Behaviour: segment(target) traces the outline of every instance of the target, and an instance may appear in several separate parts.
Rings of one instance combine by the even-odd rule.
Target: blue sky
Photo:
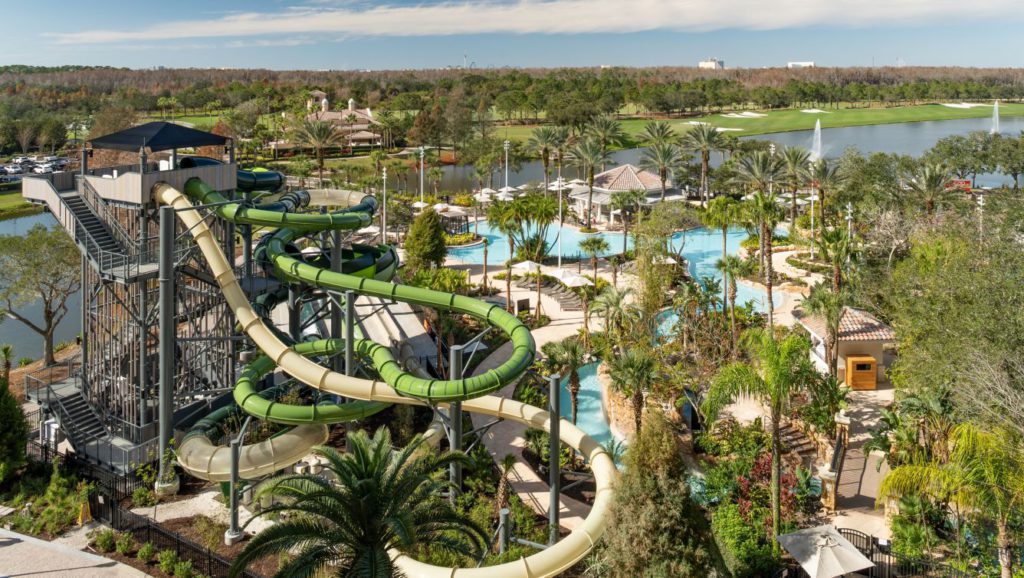
[[[462,65],[464,53],[479,68],[510,66],[691,65],[708,56],[724,59],[729,67],[780,66],[791,60],[812,60],[821,65],[913,65],[1020,66],[1024,63],[1024,43],[1018,31],[1023,18],[1015,0],[825,0],[382,0],[266,0],[234,1],[186,0],[152,2],[39,0],[26,7],[16,25],[5,28],[7,38],[0,62],[43,65],[90,64],[134,67],[261,67],[277,69],[367,69],[434,68]]]

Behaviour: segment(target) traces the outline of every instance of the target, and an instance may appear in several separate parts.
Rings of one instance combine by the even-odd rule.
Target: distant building
[[[724,60],[720,60],[716,58],[709,58],[709,59],[700,61],[698,64],[698,68],[700,69],[721,70],[725,69],[725,64]]]
[[[349,98],[347,108],[342,110],[331,110],[329,101],[325,92],[316,90],[310,92],[306,103],[308,113],[306,117],[310,120],[321,120],[331,122],[346,136],[350,146],[368,145],[378,146],[382,145],[378,122],[374,117],[371,109],[367,108],[362,109],[356,108],[354,99]]]
[[[787,63],[787,68],[791,69],[802,68],[815,68],[815,61],[795,61]]]

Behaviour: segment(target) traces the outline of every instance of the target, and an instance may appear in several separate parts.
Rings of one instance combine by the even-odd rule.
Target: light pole
[[[815,214],[814,203],[818,198],[817,192],[810,194],[811,227],[811,240],[810,258],[813,263],[815,252]]]
[[[425,149],[424,145],[419,147],[420,169],[420,202],[424,204],[424,190],[425,192],[424,183],[424,177],[425,153]]]
[[[847,214],[846,219],[848,227],[848,240],[852,242],[852,226],[853,218],[852,214],[853,210],[852,206],[852,202],[847,202]]]
[[[775,143],[769,143],[769,153],[773,159],[775,154],[776,150]],[[770,174],[769,183],[769,195],[773,195],[773,184],[774,174]]]
[[[382,200],[382,230],[381,232],[383,244],[387,244],[387,172],[387,168],[383,166],[382,173]]]
[[[983,244],[984,240],[984,225],[983,214],[985,203],[985,199],[983,196],[979,195],[977,202],[979,218],[979,232],[980,240]]]
[[[510,146],[510,140],[505,140],[503,144],[504,156],[505,182],[506,193],[509,186],[509,168],[508,157]]]
[[[558,158],[557,169],[557,191],[559,207],[559,230],[557,239],[558,245],[558,253],[557,266],[560,271],[562,267],[562,232],[564,225],[563,209],[562,180],[562,175],[561,171],[562,165],[562,154],[560,150],[557,153]]]

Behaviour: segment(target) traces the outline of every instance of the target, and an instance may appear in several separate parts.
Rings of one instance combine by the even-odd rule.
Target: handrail
[[[845,461],[845,454],[846,448],[843,440],[843,436],[837,436],[837,439],[830,466],[831,471],[835,472],[837,479],[841,475],[841,471]]]
[[[88,180],[78,176],[77,180],[81,185],[81,196],[86,205],[94,211],[104,223],[115,239],[128,253],[133,253],[132,249],[136,247],[136,242],[124,229],[120,222],[112,212],[107,204]]]

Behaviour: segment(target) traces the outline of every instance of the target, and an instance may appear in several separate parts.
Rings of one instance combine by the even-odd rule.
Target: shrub
[[[189,560],[179,560],[174,566],[173,573],[176,578],[192,578],[194,575],[193,563]]]
[[[444,234],[445,242],[447,246],[453,246],[466,245],[472,243],[478,239],[477,235],[472,232],[464,232],[466,233],[450,234]]]
[[[118,553],[128,557],[134,548],[135,544],[133,537],[128,533],[123,533],[117,537],[115,544],[115,548]]]
[[[447,255],[447,250],[444,239],[445,233],[439,216],[433,209],[427,208],[412,222],[405,241],[405,258],[407,267],[414,272],[421,269],[441,267]]]
[[[21,532],[52,537],[59,535],[74,525],[87,500],[90,489],[89,484],[78,481],[72,476],[62,474],[55,463],[43,495],[30,498],[32,505],[26,516],[15,519],[14,529]]]
[[[738,505],[729,503],[721,506],[714,512],[711,525],[713,534],[724,561],[730,572],[737,578],[771,575],[778,562],[761,529],[747,522],[741,514]]]
[[[156,556],[158,569],[167,574],[174,574],[175,567],[179,560],[177,553],[171,550],[162,550]]]
[[[20,357],[18,360],[18,366],[21,367],[25,367],[32,364],[35,360],[33,358],[27,357]]]
[[[0,424],[4,424],[0,429],[0,485],[13,476],[15,472],[26,465],[26,443],[28,435],[28,425],[23,412],[19,403],[9,388],[5,379],[0,378]]]
[[[137,507],[149,507],[155,505],[157,501],[155,492],[151,488],[144,486],[137,488],[133,491],[131,499],[134,506]]]
[[[103,553],[108,553],[114,551],[117,538],[113,529],[105,528],[97,534],[94,540],[94,544],[97,550]]]
[[[139,548],[136,558],[140,561],[147,564],[152,561],[156,553],[156,546],[151,542],[147,542]]]

